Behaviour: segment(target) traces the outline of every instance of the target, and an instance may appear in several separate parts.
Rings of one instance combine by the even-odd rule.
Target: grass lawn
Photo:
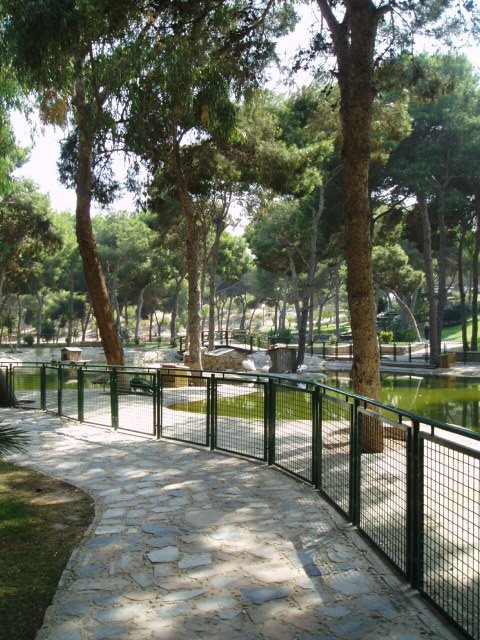
[[[442,340],[446,340],[458,342],[462,342],[461,324],[450,327],[444,328],[442,332]],[[471,338],[471,320],[468,320],[467,325],[467,337],[469,341]],[[480,326],[480,315],[478,319],[479,321],[479,328]]]
[[[73,486],[0,460],[0,640],[33,640],[42,623],[45,611],[51,602],[64,568],[73,550],[77,546],[94,515],[94,507],[92,498]]]

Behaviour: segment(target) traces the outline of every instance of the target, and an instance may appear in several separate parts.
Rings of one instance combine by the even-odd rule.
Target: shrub
[[[30,334],[27,335],[23,337],[24,344],[30,347],[33,346],[34,342],[34,336]]]
[[[393,339],[393,332],[391,331],[381,331],[379,335],[379,337],[380,343],[384,344],[388,344],[392,343]]]

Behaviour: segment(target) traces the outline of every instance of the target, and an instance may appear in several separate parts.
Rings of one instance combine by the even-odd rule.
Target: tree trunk
[[[22,308],[21,297],[18,293],[17,296],[17,306],[18,310],[17,329],[17,338],[16,336],[17,348],[21,343],[22,329],[23,321],[23,317],[24,311]]]
[[[445,220],[445,190],[448,185],[449,179],[447,178],[441,188],[438,199],[437,216],[439,239],[439,249],[437,254],[438,276],[437,309],[437,350],[439,354],[441,353],[442,335],[444,316],[447,298],[447,286],[446,282],[447,262],[447,234]]]
[[[289,260],[291,276],[292,288],[292,293],[295,310],[296,318],[297,331],[300,331],[301,317],[301,310],[299,288],[299,280],[295,264],[292,253],[289,253]]]
[[[74,272],[73,265],[70,264],[69,273],[69,289],[68,312],[68,317],[67,332],[66,343],[68,346],[72,344],[73,334],[74,298],[74,289],[75,285],[74,278]]]
[[[37,308],[38,309],[37,316],[37,344],[40,344],[40,342],[42,335],[43,310],[44,298],[44,293],[43,295],[40,290],[36,295],[38,305]]]
[[[210,258],[211,264],[209,279],[209,305],[208,328],[208,349],[211,350],[214,348],[215,336],[215,289],[216,291],[215,283],[217,268],[219,247],[221,235],[224,229],[224,225],[218,223],[215,227],[215,236]]]
[[[177,327],[178,307],[179,299],[181,288],[185,275],[182,273],[176,282],[174,296],[172,303],[172,310],[170,324],[170,339],[172,344],[174,343],[177,337]]]
[[[431,233],[431,228],[426,200],[424,194],[419,194],[417,197],[423,233],[423,254],[427,296],[429,307],[429,322],[430,332],[429,336],[430,348],[430,365],[438,367],[440,363],[440,359],[439,342],[437,334],[438,330],[437,315],[437,309],[433,268]]]
[[[201,334],[202,317],[201,312],[200,267],[199,244],[195,215],[191,208],[188,190],[183,168],[180,147],[175,131],[174,149],[175,155],[175,173],[180,202],[180,207],[186,222],[187,232],[187,269],[188,291],[187,333],[189,346],[185,361],[191,369],[202,369]]]
[[[412,311],[405,301],[393,290],[389,290],[392,295],[394,296],[401,308],[405,314],[409,324],[413,330],[415,334],[415,340],[421,343],[422,339],[416,320]]]
[[[472,257],[472,278],[471,295],[472,317],[472,324],[471,347],[471,351],[477,351],[478,347],[478,304],[479,282],[479,266],[480,244],[480,198],[476,197],[475,200],[476,227],[474,249]]]
[[[93,232],[90,214],[92,191],[91,183],[93,134],[91,130],[92,126],[89,115],[89,107],[86,103],[83,82],[79,80],[76,88],[75,103],[79,140],[76,183],[76,234],[86,281],[95,317],[107,363],[111,365],[121,365],[125,364],[123,349],[114,319]]]
[[[469,348],[467,332],[467,323],[466,302],[464,278],[463,255],[466,231],[466,226],[465,221],[462,220],[457,257],[458,282],[461,310],[461,326],[463,350],[467,352]]]
[[[340,115],[343,135],[342,158],[345,186],[347,288],[353,344],[352,382],[354,391],[358,394],[380,400],[380,364],[376,325],[376,311],[371,258],[371,234],[372,218],[370,210],[368,177],[369,173],[372,108],[375,93],[373,79],[373,60],[378,23],[390,9],[389,4],[376,8],[372,0],[355,0],[345,1],[346,14],[341,24],[336,17],[328,0],[316,0],[330,32],[338,65],[338,80],[340,91]],[[362,450],[366,452],[381,452],[383,448],[382,432],[375,421],[362,425]]]
[[[140,336],[139,336],[141,317],[143,305],[144,298],[144,294],[146,286],[140,290],[137,300],[136,316],[135,327],[135,343],[138,344],[140,340]]]
[[[317,208],[313,211],[311,229],[310,252],[309,264],[306,283],[303,294],[299,327],[298,352],[295,367],[296,372],[304,362],[306,342],[307,322],[313,308],[312,301],[313,285],[317,264],[317,248],[318,226],[320,219],[324,209],[324,189],[321,185],[319,192],[319,202]]]
[[[90,305],[87,312],[85,316],[85,322],[81,321],[82,337],[82,342],[86,342],[86,334],[90,320],[91,314],[92,309]]]

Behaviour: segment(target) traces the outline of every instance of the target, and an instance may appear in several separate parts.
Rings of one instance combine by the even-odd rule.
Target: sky
[[[33,147],[28,163],[16,172],[16,176],[23,176],[31,178],[38,186],[41,192],[49,194],[53,208],[58,211],[75,211],[75,195],[74,190],[68,190],[58,182],[57,161],[59,156],[60,142],[64,134],[61,129],[50,126],[42,128],[38,121],[33,120],[34,130],[32,135],[32,128],[21,114],[16,113],[11,117],[16,137],[19,144]],[[301,18],[293,33],[281,39],[278,44],[277,49],[281,63],[288,64],[298,47],[305,44],[309,41],[309,27],[320,19],[313,3],[309,3],[301,8]],[[111,206],[112,210],[134,210],[133,200],[130,194],[126,193]],[[285,86],[281,84],[280,75],[276,69],[272,69],[269,88],[285,91]],[[465,52],[475,66],[480,67],[480,47],[471,47]],[[300,87],[309,83],[309,74],[301,73],[295,77],[295,85]],[[118,157],[114,164],[115,171],[120,178],[125,171],[124,161]],[[93,214],[97,213],[101,210],[93,204]]]

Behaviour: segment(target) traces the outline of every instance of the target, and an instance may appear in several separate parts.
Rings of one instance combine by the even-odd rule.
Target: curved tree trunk
[[[393,290],[389,289],[390,293],[394,296],[398,303],[401,308],[405,314],[408,321],[415,334],[415,340],[421,343],[422,339],[416,320],[412,311],[405,301]]]
[[[76,234],[86,281],[97,326],[108,365],[124,365],[124,354],[110,304],[108,292],[100,262],[93,232],[90,214],[91,200],[92,145],[91,124],[88,117],[88,106],[85,101],[85,97],[83,85],[80,81],[77,85],[75,101],[79,138],[77,175],[76,180]]]

